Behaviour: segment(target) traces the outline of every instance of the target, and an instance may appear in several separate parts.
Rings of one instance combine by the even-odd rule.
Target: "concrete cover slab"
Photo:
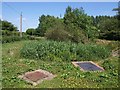
[[[73,65],[77,67],[81,67],[79,68],[83,71],[104,71],[104,69],[95,63],[91,61],[80,61],[78,62],[72,62]]]
[[[53,79],[56,75],[54,75],[51,73],[47,71],[40,69],[38,70],[33,71],[29,72],[26,72],[25,74],[18,76],[20,78],[28,82],[29,83],[33,84],[35,86],[40,83],[44,80],[49,80]]]

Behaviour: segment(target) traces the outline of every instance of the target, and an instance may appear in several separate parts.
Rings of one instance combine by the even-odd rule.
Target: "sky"
[[[60,17],[60,13],[62,16],[63,17],[65,13],[65,8],[66,10],[67,6],[71,6],[73,8],[78,8],[83,7],[83,8],[87,14],[91,16],[92,14],[92,16],[103,15],[107,15],[112,16],[116,15],[116,12],[114,11],[112,11],[112,9],[118,7],[118,2],[2,2],[2,14],[0,12],[0,17],[2,16],[2,19],[5,20],[6,20],[14,24],[19,30],[20,22],[20,14],[22,11],[23,19],[23,29],[24,33],[28,28],[37,28],[37,27],[39,23],[39,18],[42,14],[47,15],[51,15],[56,17]]]

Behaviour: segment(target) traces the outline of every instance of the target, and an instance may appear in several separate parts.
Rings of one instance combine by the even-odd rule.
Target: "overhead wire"
[[[3,4],[10,8],[11,10],[12,8],[12,12],[13,11],[19,15],[22,15],[22,13],[18,11],[18,10],[14,8],[10,5],[5,2]],[[14,37],[14,34],[13,35]]]
[[[21,15],[22,14],[22,12],[20,12],[16,9],[12,7],[12,6],[6,3],[5,1],[4,4],[13,10],[15,13],[17,13],[18,15]],[[23,23],[25,23],[27,27],[28,26],[28,23],[26,22],[26,20],[23,20],[24,22]],[[23,15],[22,15],[23,16]],[[24,18],[24,17],[23,17]]]
[[[10,8],[15,12],[20,15],[21,13],[16,10],[16,9],[12,7],[8,4],[5,2],[3,3]]]

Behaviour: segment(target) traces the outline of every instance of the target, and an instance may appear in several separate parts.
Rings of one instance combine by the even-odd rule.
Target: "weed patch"
[[[24,46],[21,50],[20,53],[21,51],[21,56],[25,58],[33,59],[48,60],[50,61],[55,60],[60,60],[67,61],[76,60],[74,59],[79,60],[94,60],[107,58],[110,54],[110,50],[109,49],[105,47],[100,45],[88,44],[80,44],[82,43],[77,44],[69,42],[65,43],[67,42],[63,42],[49,41],[42,41],[36,42],[38,41],[30,43],[29,43]]]

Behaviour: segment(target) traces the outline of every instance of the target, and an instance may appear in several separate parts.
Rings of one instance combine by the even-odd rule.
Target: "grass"
[[[26,41],[19,41],[11,43],[7,43],[2,45],[2,86],[6,88],[67,88],[65,87],[70,88],[114,88],[118,87],[118,58],[116,57],[110,57],[106,59],[102,59],[97,61],[94,61],[105,68],[105,71],[103,72],[84,72],[80,71],[80,69],[75,67],[70,63],[72,62],[60,61],[50,61],[44,60],[46,61],[30,59],[21,58],[20,55],[20,50],[25,44],[31,42],[35,42],[33,41],[28,40]],[[44,81],[40,84],[36,86],[35,87],[28,83],[18,78],[18,75],[20,75],[24,73],[30,71],[35,70],[38,69],[43,69],[48,71],[58,76],[49,81]]]

